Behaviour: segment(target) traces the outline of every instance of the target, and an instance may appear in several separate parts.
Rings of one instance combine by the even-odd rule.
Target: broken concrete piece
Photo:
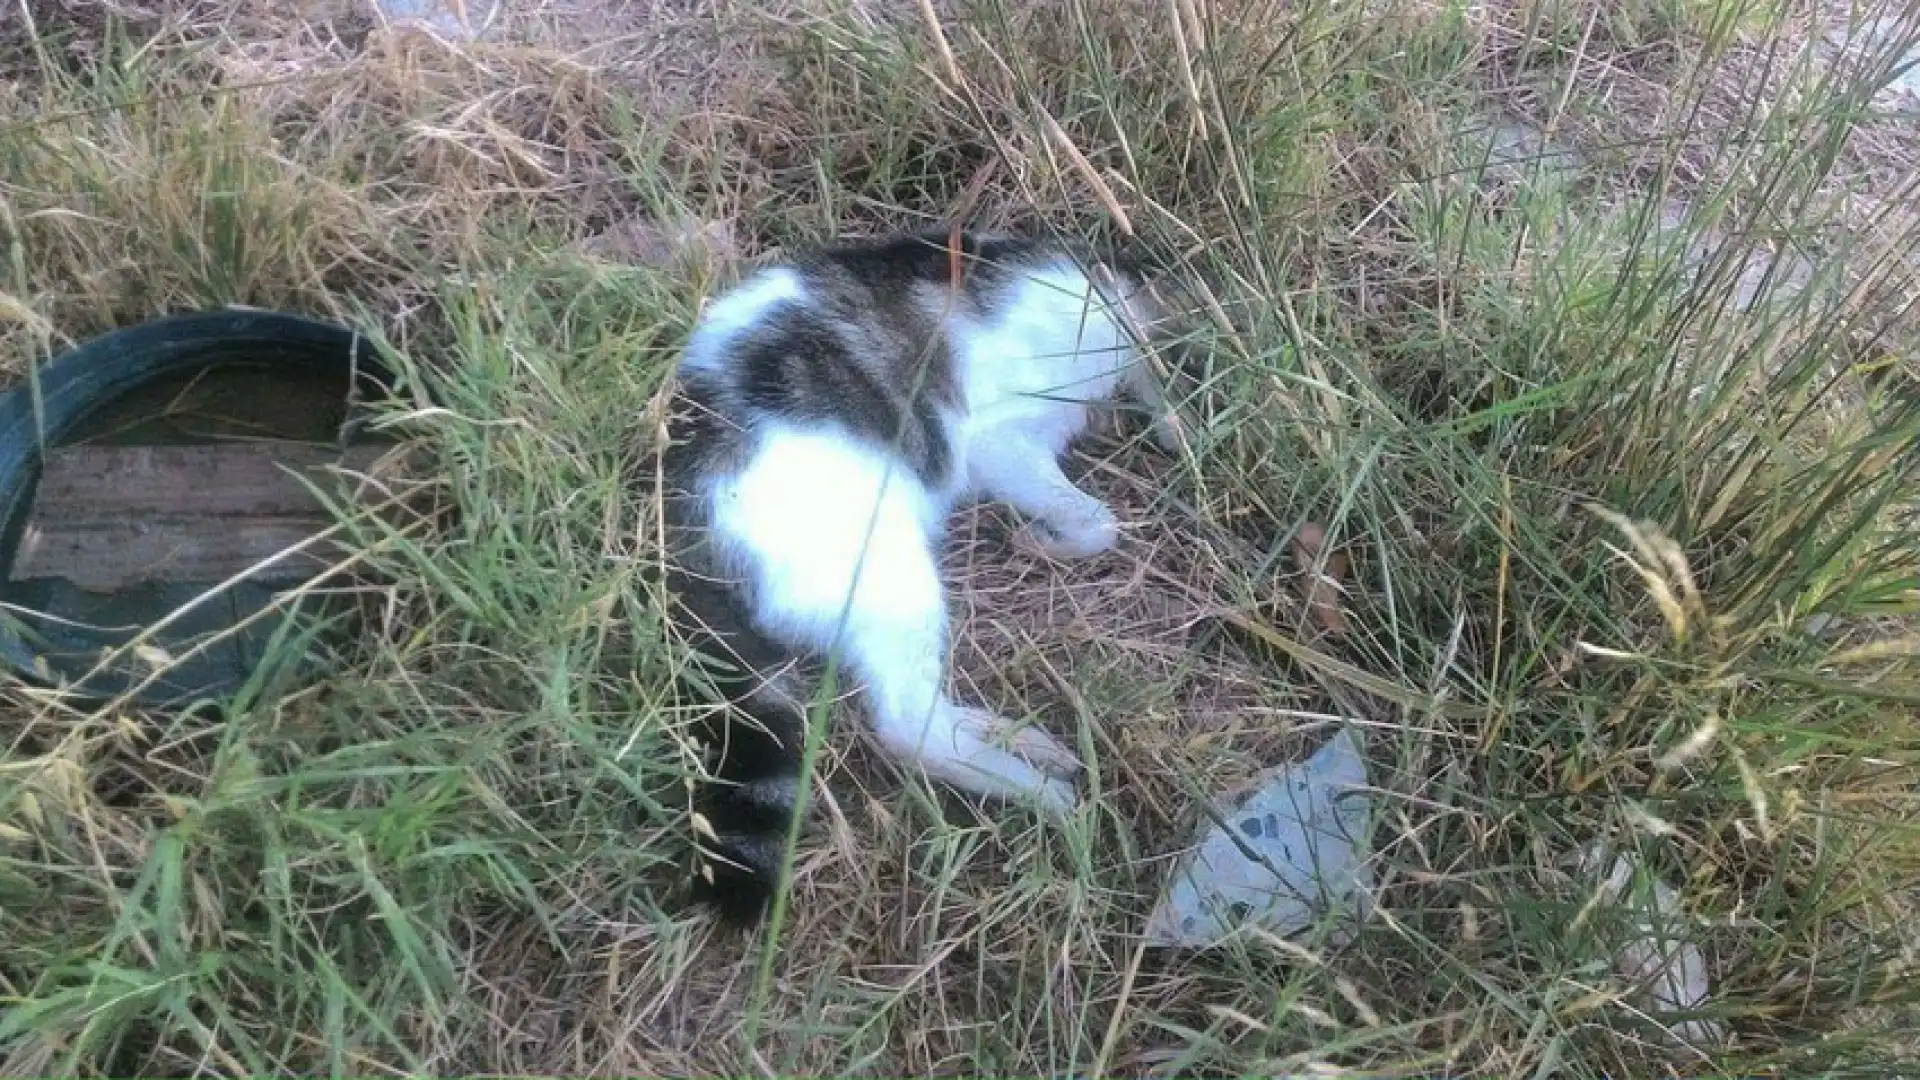
[[[1737,270],[1720,270],[1715,272],[1733,274],[1733,308],[1746,313],[1756,308],[1787,303],[1804,292],[1814,283],[1819,268],[1790,245],[1778,246],[1762,241],[1737,241],[1712,223],[1695,221],[1687,201],[1673,198],[1662,205],[1657,225],[1660,234],[1679,237],[1684,246],[1679,255],[1686,274],[1696,279],[1710,264],[1722,260],[1737,264]]]
[[[1911,112],[1920,102],[1920,46],[1920,38],[1907,11],[1894,14],[1881,14],[1858,20],[1842,15],[1826,29],[1817,42],[1828,61],[1860,63],[1874,57],[1900,52],[1900,60],[1889,72],[1890,80],[1876,92],[1874,103],[1878,110],[1887,113]],[[1837,15],[1847,9],[1836,9]]]
[[[1263,772],[1237,797],[1222,797],[1218,819],[1202,826],[1200,842],[1177,863],[1167,892],[1148,920],[1144,934],[1149,945],[1206,947],[1244,926],[1256,926],[1287,936],[1310,928],[1331,914],[1362,914],[1373,883],[1366,836],[1372,810],[1359,739],[1351,728],[1343,728],[1307,760]]]

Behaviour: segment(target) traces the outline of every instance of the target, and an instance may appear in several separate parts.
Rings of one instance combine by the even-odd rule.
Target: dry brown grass
[[[1906,475],[1895,445],[1915,417],[1851,367],[1904,345],[1912,134],[1875,115],[1840,131],[1829,168],[1793,172],[1834,114],[1833,92],[1786,78],[1776,59],[1818,36],[1814,16],[1695,5],[1299,6],[1189,3],[936,5],[937,40],[917,5],[530,4],[474,44],[382,24],[354,3],[32,1],[0,33],[0,349],[9,371],[103,329],[175,309],[233,302],[331,314],[384,336],[442,404],[398,419],[440,458],[444,536],[367,535],[383,592],[341,674],[230,721],[88,715],[12,687],[0,727],[0,992],[19,1003],[0,1028],[4,1072],[388,1071],[623,1074],[1329,1072],[1470,1076],[1893,1068],[1889,1030],[1910,1013],[1914,674],[1910,655],[1848,658],[1848,647],[1904,633],[1911,548],[1875,500]],[[857,708],[839,709],[767,981],[758,940],[723,939],[673,899],[685,845],[678,734],[688,715],[635,571],[650,555],[647,505],[626,486],[675,347],[701,301],[749,260],[801,241],[942,219],[990,161],[977,221],[1142,238],[1191,257],[1217,289],[1191,461],[1107,437],[1077,463],[1132,527],[1123,551],[1068,567],[1013,548],[1009,516],[987,508],[957,518],[945,567],[957,586],[958,692],[1078,736],[1098,767],[1098,809],[1059,835],[904,780],[859,743]],[[1147,953],[1136,933],[1200,795],[1317,743],[1337,720],[1364,726],[1381,804],[1378,914],[1348,948],[1244,943],[1207,957]],[[1673,1048],[1607,963],[1623,932],[1567,860],[1597,838],[1636,849],[1686,895],[1734,1047]],[[1614,505],[1680,534],[1705,599],[1679,642],[1583,502]],[[1292,538],[1313,522],[1349,557],[1346,636],[1326,635],[1306,608]],[[1576,169],[1488,169],[1476,131],[1504,110],[1581,149]],[[1756,249],[1799,242],[1835,286],[1800,298],[1764,285],[1750,314],[1729,302]],[[1622,220],[1636,198],[1694,203],[1679,232],[1707,253],[1691,286]],[[1723,732],[1679,769],[1658,761],[1711,719]],[[137,886],[164,866],[184,884],[170,901]]]

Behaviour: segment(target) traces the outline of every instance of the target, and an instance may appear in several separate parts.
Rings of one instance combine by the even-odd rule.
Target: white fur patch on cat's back
[[[927,541],[947,512],[908,469],[831,430],[768,425],[744,470],[719,482],[712,491],[712,526],[722,545],[753,568],[755,614],[766,632],[824,649],[832,645],[843,611],[853,620],[901,618],[942,610],[938,579],[931,573]],[[848,611],[849,590],[859,580]]]
[[[1033,269],[1011,286],[1003,304],[990,318],[958,320],[953,325],[971,431],[978,432],[1005,424],[1016,424],[1057,450],[1081,430],[1087,418],[1083,402],[1108,400],[1114,395],[1120,372],[1136,359],[1131,339],[1079,268],[1064,262]]]
[[[683,354],[681,365],[684,370],[716,371],[726,367],[727,350],[738,335],[760,322],[781,305],[804,302],[807,293],[800,275],[789,268],[773,268],[753,275],[712,302],[704,312]]]

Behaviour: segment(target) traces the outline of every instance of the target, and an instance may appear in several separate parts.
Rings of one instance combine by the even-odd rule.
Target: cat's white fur
[[[1079,757],[1046,732],[952,701],[946,691],[949,624],[936,547],[953,508],[974,499],[1008,503],[1039,526],[1028,533],[1044,549],[1062,558],[1091,556],[1115,546],[1120,528],[1111,509],[1067,480],[1057,459],[1090,422],[1089,404],[1114,399],[1124,389],[1156,409],[1160,402],[1121,314],[1076,264],[1063,259],[1028,272],[986,319],[948,313],[947,324],[966,412],[944,417],[962,466],[945,488],[930,488],[901,462],[825,425],[769,424],[756,433],[746,466],[708,490],[713,536],[728,564],[744,568],[755,580],[753,614],[760,631],[791,646],[838,654],[863,686],[878,742],[898,759],[968,791],[1026,800],[1056,815],[1076,806]],[[712,305],[687,347],[686,364],[718,363],[732,339],[784,304],[807,304],[806,284],[789,270],[768,270],[748,280]]]

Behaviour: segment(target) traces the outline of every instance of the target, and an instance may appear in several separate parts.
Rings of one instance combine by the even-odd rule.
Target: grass
[[[1169,3],[940,5],[938,36],[917,7],[834,3],[702,17],[608,9],[588,29],[541,8],[465,50],[318,8],[296,17],[206,0],[163,15],[28,2],[0,38],[0,353],[13,377],[79,338],[161,312],[235,302],[332,315],[378,336],[421,394],[386,420],[430,455],[417,520],[355,520],[361,627],[323,681],[242,697],[224,717],[78,709],[23,685],[0,690],[0,1072],[105,1074],[304,1072],[1552,1075],[1890,1075],[1912,1062],[1920,694],[1914,612],[1912,137],[1880,94],[1920,29],[1877,40],[1857,31],[1896,6],[1841,15],[1775,3]],[[1120,437],[1090,443],[1076,465],[1132,526],[1125,551],[1082,566],[1052,567],[1008,547],[1011,518],[991,508],[960,515],[950,551],[962,693],[1074,736],[1097,768],[1094,807],[1059,833],[900,778],[835,718],[779,939],[719,936],[676,900],[691,841],[684,800],[693,705],[672,690],[685,654],[653,616],[651,467],[668,367],[700,303],[747,259],[825,236],[941,221],[986,166],[978,223],[1143,238],[1214,288],[1188,390],[1191,451],[1175,459]],[[1136,935],[1201,793],[1318,744],[1337,717],[1362,725],[1379,802],[1376,911],[1351,942],[1243,940],[1207,956],[1144,953]],[[1695,1016],[1653,1007],[1612,963],[1642,918],[1578,865],[1595,841],[1632,853],[1682,898],[1676,934],[1705,950],[1713,989]],[[1326,633],[1306,603],[1294,538],[1312,522],[1347,560],[1344,634]],[[1732,1032],[1727,1044],[1668,1037],[1699,1016]]]

